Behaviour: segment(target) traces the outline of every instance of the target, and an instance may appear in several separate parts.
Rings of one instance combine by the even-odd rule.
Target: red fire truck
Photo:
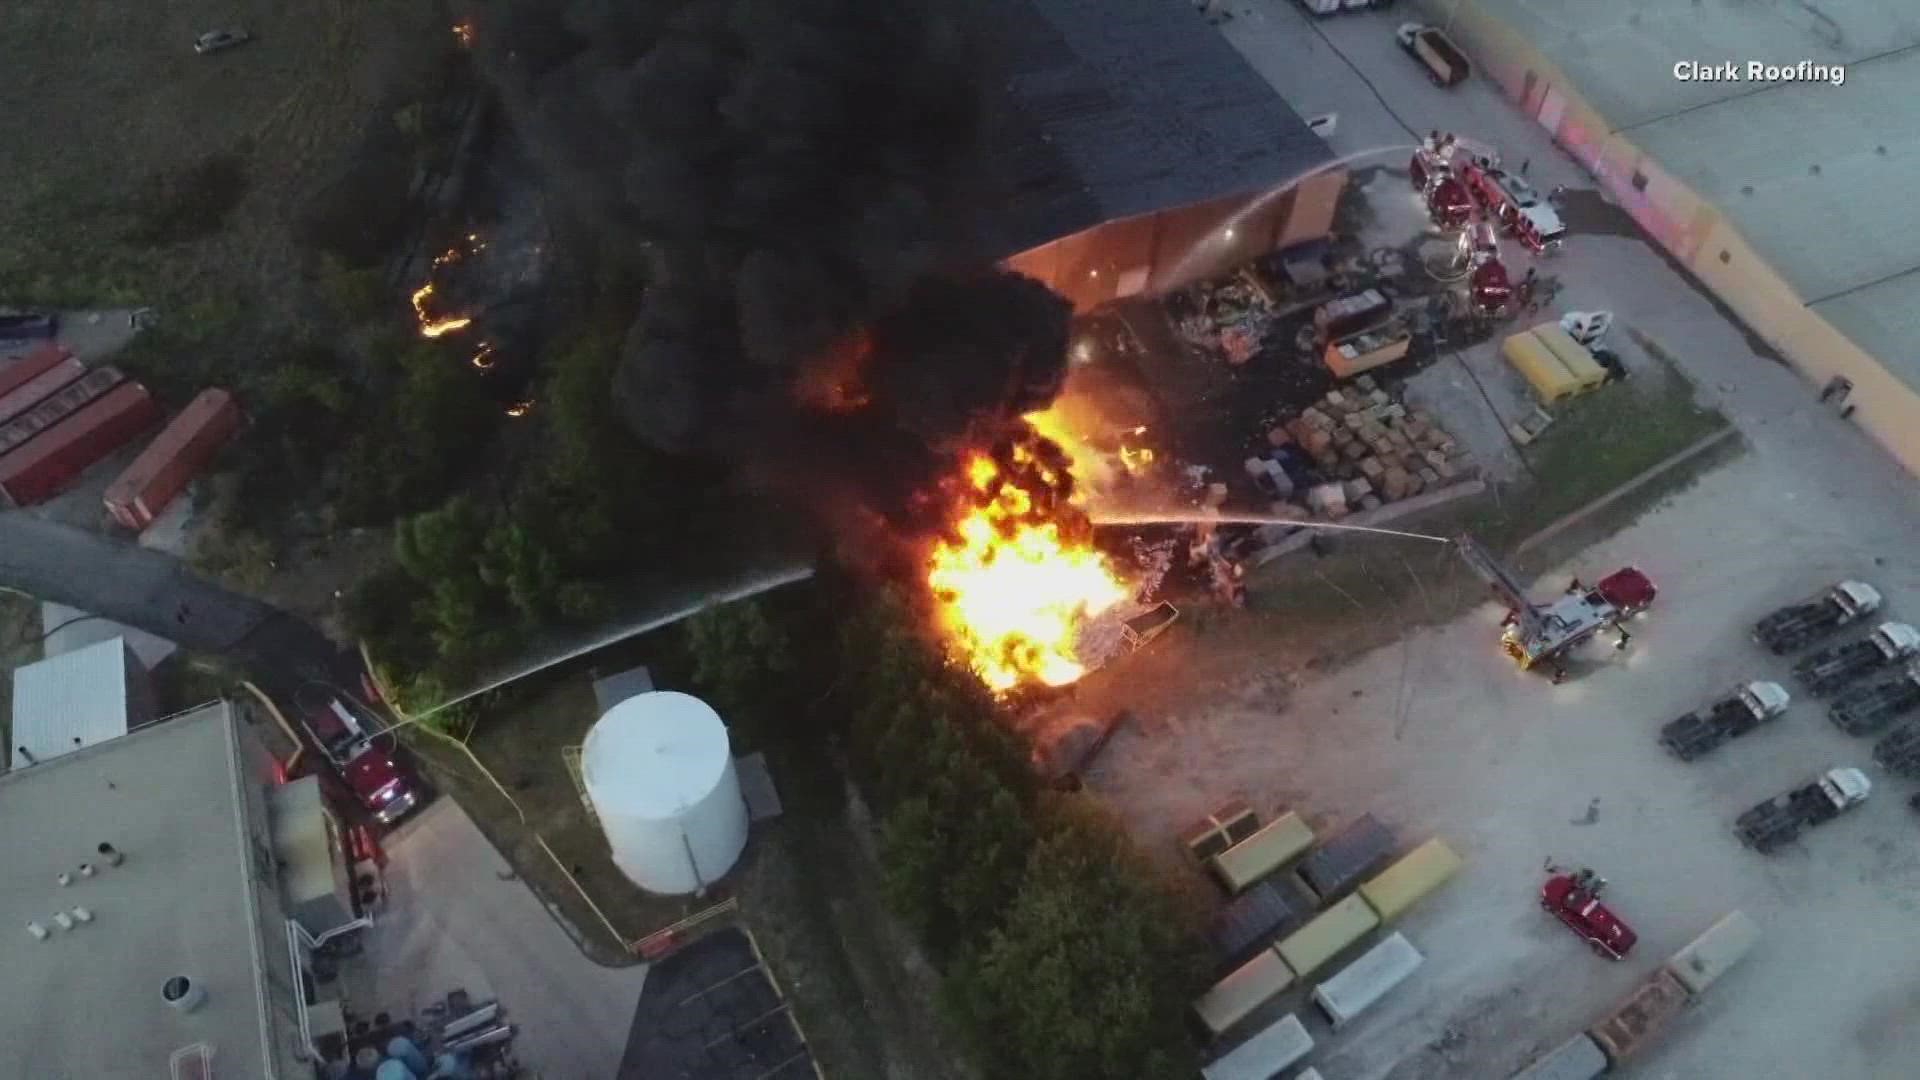
[[[1558,250],[1566,235],[1565,227],[1555,211],[1524,178],[1500,168],[1497,159],[1475,156],[1462,159],[1455,154],[1455,172],[1478,203],[1504,228],[1534,253],[1550,253]]]

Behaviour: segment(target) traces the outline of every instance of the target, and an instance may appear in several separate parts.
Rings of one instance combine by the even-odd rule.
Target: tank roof
[[[655,691],[634,696],[614,705],[589,731],[582,748],[581,775],[598,812],[651,820],[670,820],[687,811],[713,790],[725,774],[731,751],[727,729],[718,714],[706,703],[690,695],[672,691]]]

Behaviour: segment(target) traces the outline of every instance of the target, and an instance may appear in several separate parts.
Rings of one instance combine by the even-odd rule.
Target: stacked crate
[[[1321,472],[1339,482],[1308,489],[1308,508],[1321,517],[1336,519],[1356,510],[1372,509],[1477,476],[1478,472],[1464,448],[1423,410],[1407,408],[1367,376],[1360,376],[1349,389],[1330,391],[1321,401],[1284,425],[1280,432],[1310,455]]]

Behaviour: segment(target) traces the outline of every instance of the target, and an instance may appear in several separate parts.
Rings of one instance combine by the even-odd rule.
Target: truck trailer
[[[1358,891],[1383,922],[1392,920],[1451,878],[1463,865],[1462,859],[1437,837],[1427,841],[1360,886]]]
[[[1586,1032],[1601,1049],[1612,1066],[1617,1068],[1645,1050],[1666,1030],[1691,1001],[1683,984],[1663,967],[1640,985]]]
[[[1920,650],[1920,631],[1905,623],[1889,622],[1880,625],[1866,638],[1827,648],[1809,655],[1794,665],[1793,674],[1814,697],[1824,697],[1834,693],[1861,677],[1915,656]]]
[[[211,387],[194,398],[106,489],[103,500],[109,513],[123,525],[137,530],[147,528],[239,428],[242,417],[231,393]]]
[[[1775,682],[1755,681],[1736,688],[1726,696],[1703,709],[1688,713],[1661,728],[1660,742],[1681,761],[1693,761],[1728,741],[1739,736],[1784,713],[1790,702],[1789,694]]]
[[[136,382],[124,382],[0,458],[0,499],[14,507],[33,505],[59,493],[93,465],[151,427],[158,420],[158,409],[145,387]]]
[[[1313,999],[1336,1031],[1342,1028],[1413,974],[1423,962],[1423,956],[1401,933],[1395,932],[1382,939],[1336,974],[1321,982],[1312,993]]]
[[[1255,883],[1280,869],[1312,845],[1315,835],[1297,813],[1288,812],[1243,841],[1214,856],[1211,863],[1215,875],[1230,894],[1239,894]]]
[[[1743,813],[1736,821],[1736,832],[1745,844],[1761,854],[1769,854],[1795,839],[1803,829],[1825,823],[1867,800],[1873,787],[1865,773],[1858,768],[1833,768],[1813,782],[1764,802]]]
[[[1875,761],[1897,775],[1909,778],[1920,778],[1920,722],[1906,722],[1875,744],[1873,756]]]
[[[1848,580],[1835,585],[1817,597],[1779,609],[1761,619],[1754,628],[1753,639],[1775,656],[1790,655],[1879,610],[1883,598],[1876,588],[1863,582]]]
[[[1403,49],[1423,66],[1434,84],[1441,87],[1453,87],[1471,76],[1471,64],[1461,50],[1437,27],[1415,23],[1400,25],[1396,33],[1397,40]]]
[[[1881,731],[1894,721],[1920,707],[1920,663],[1909,664],[1898,678],[1851,689],[1841,694],[1829,708],[1829,718],[1841,730],[1851,735],[1871,735]]]
[[[1322,904],[1341,899],[1364,879],[1374,873],[1393,853],[1395,846],[1393,834],[1369,813],[1352,821],[1301,860],[1296,873]]]
[[[1312,1052],[1314,1041],[1296,1016],[1288,1014],[1228,1052],[1202,1068],[1203,1080],[1270,1080]]]

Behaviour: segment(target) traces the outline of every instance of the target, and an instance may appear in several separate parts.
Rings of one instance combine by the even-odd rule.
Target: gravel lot
[[[1169,853],[1174,832],[1233,792],[1269,810],[1292,805],[1322,826],[1371,810],[1412,843],[1437,832],[1468,857],[1468,870],[1401,924],[1429,961],[1407,985],[1336,1038],[1315,1022],[1321,1071],[1340,1078],[1500,1078],[1583,1027],[1662,960],[1732,907],[1747,910],[1765,930],[1762,946],[1630,1074],[1674,1078],[1909,1075],[1920,1046],[1920,1028],[1904,1021],[1920,1001],[1920,936],[1912,933],[1920,887],[1920,825],[1903,804],[1914,786],[1871,769],[1869,741],[1845,737],[1805,698],[1782,719],[1689,766],[1668,759],[1654,740],[1659,725],[1745,678],[1784,678],[1786,667],[1747,642],[1746,629],[1764,611],[1852,574],[1882,586],[1892,616],[1920,620],[1920,502],[1910,477],[1815,400],[1817,390],[1761,354],[1653,250],[1634,237],[1577,235],[1555,266],[1583,307],[1605,307],[1672,356],[1699,387],[1699,397],[1738,424],[1750,451],[1537,583],[1540,596],[1631,562],[1650,572],[1663,591],[1626,654],[1594,653],[1600,667],[1561,687],[1515,673],[1494,646],[1499,612],[1490,605],[1316,675],[1278,655],[1249,659],[1241,679],[1198,682],[1183,699],[1163,696],[1115,741],[1089,783],[1131,821],[1148,850]],[[1410,124],[1472,134],[1532,162],[1540,185],[1582,182],[1537,130],[1478,82],[1443,96],[1393,46],[1388,16],[1351,16],[1319,24]],[[1383,140],[1394,126],[1339,57],[1281,0],[1247,0],[1224,30],[1306,112],[1340,109],[1342,139]],[[1739,811],[1836,763],[1867,766],[1879,785],[1871,802],[1769,860],[1742,849],[1729,829]],[[1613,880],[1612,901],[1643,938],[1626,963],[1600,961],[1533,903],[1544,857],[1592,864]]]

